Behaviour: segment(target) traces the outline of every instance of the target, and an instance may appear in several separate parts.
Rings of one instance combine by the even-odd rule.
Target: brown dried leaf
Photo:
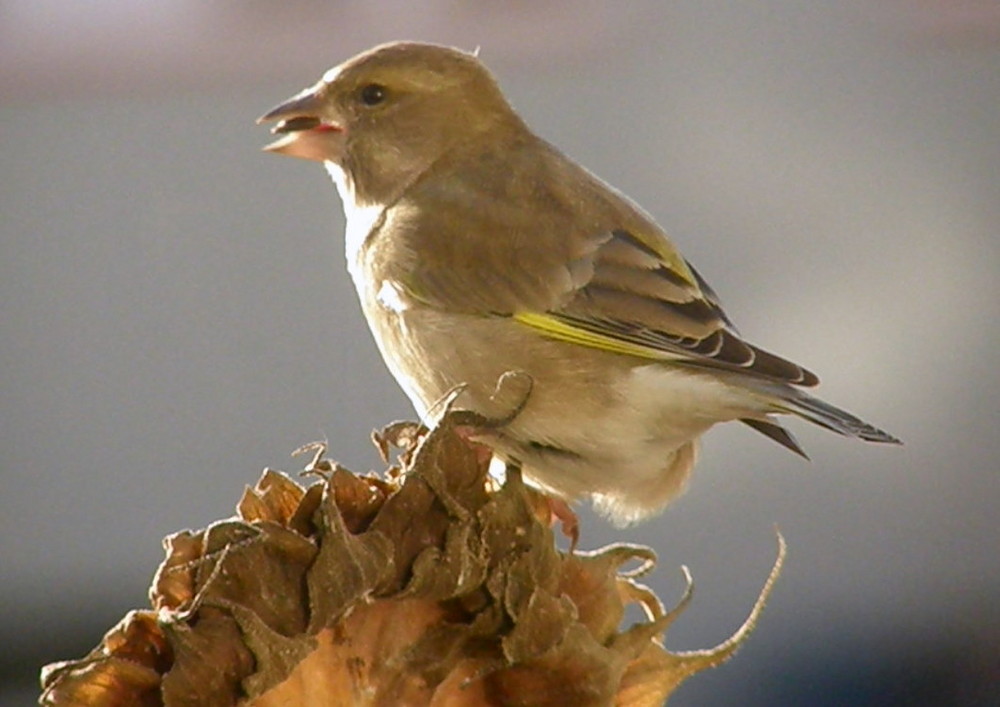
[[[348,532],[356,534],[366,530],[388,496],[399,488],[394,485],[387,485],[377,479],[357,476],[342,468],[336,468],[329,477],[328,488],[339,511]]]
[[[253,488],[247,487],[243,496],[237,506],[238,515],[244,520],[251,521],[267,520],[287,525],[301,503],[305,491],[283,474],[266,468],[262,476]]]
[[[190,606],[194,599],[196,592],[195,588],[198,563],[204,551],[204,531],[195,534],[186,530],[166,536],[162,542],[167,556],[156,571],[149,592],[150,601],[154,609],[182,610]]]
[[[234,618],[240,629],[244,643],[253,655],[254,661],[254,672],[243,680],[244,691],[248,694],[262,694],[286,679],[295,667],[316,649],[316,640],[308,634],[300,633],[293,637],[287,637],[273,630],[253,611],[242,605],[227,601],[219,601],[218,606],[227,610]]]
[[[237,623],[231,616],[217,609],[207,607],[199,611],[197,622],[171,622],[160,624],[174,652],[174,663],[163,677],[161,687],[163,705],[196,705],[214,706],[233,705],[242,692],[239,682],[253,671],[254,663],[252,654],[244,643]]]
[[[44,690],[39,702],[46,705],[162,705],[159,689],[162,672],[172,663],[172,651],[159,629],[152,611],[132,611],[105,635],[101,645],[81,660],[53,663],[42,668],[41,680]]]

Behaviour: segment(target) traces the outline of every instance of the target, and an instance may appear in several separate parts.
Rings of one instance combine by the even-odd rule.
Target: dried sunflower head
[[[83,659],[48,665],[43,671],[41,704],[232,705],[342,704],[347,705],[660,705],[687,676],[725,661],[748,636],[780,567],[784,548],[748,620],[732,638],[711,650],[671,654],[662,647],[662,634],[690,599],[690,588],[676,608],[667,613],[653,593],[620,567],[637,559],[647,572],[655,561],[651,549],[616,544],[591,553],[559,551],[537,495],[512,474],[500,488],[488,481],[487,462],[478,449],[455,433],[449,415],[430,432],[414,426],[390,427],[379,439],[406,443],[396,470],[386,479],[355,475],[322,458],[323,447],[307,470],[322,476],[304,489],[280,472],[267,471],[240,499],[236,515],[195,533],[185,531],[165,538],[166,556],[150,587],[152,609],[131,612]],[[625,605],[635,602],[645,608],[647,621],[622,629]]]

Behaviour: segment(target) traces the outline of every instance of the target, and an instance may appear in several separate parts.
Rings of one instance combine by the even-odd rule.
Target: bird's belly
[[[528,374],[533,385],[526,405],[512,421],[498,431],[486,433],[483,438],[503,460],[520,462],[526,479],[541,488],[570,499],[592,495],[607,516],[622,523],[637,520],[657,510],[682,491],[695,458],[695,440],[716,422],[741,417],[751,408],[745,393],[711,376],[661,362],[653,362],[553,340],[509,318],[453,314],[420,307],[393,308],[376,299],[367,304],[384,308],[379,317],[368,319],[388,367],[425,420],[438,412],[431,408],[458,383],[467,386],[455,404],[493,418],[504,418],[520,404],[524,388],[518,385],[494,398],[498,379],[510,370]]]

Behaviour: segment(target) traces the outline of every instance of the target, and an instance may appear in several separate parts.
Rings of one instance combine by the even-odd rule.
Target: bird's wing
[[[795,385],[812,386],[819,381],[813,373],[745,342],[727,317],[715,293],[648,217],[628,200],[544,143],[529,140],[521,149],[511,149],[492,159],[484,157],[468,161],[461,170],[444,171],[413,186],[400,213],[411,215],[409,226],[402,217],[395,233],[400,253],[385,260],[406,264],[394,279],[403,281],[411,295],[429,305],[453,311],[509,316],[549,337],[584,346],[655,360],[671,360],[687,365],[730,370]]]
[[[718,297],[690,265],[680,257],[667,240],[658,234],[644,237],[623,229],[616,229],[592,254],[592,277],[576,290],[563,306],[545,311],[518,311],[513,314],[515,319],[549,336],[572,343],[650,359],[671,360],[691,365],[739,371],[774,380],[805,386],[815,385],[819,380],[814,374],[793,363],[755,347],[742,339],[723,310]]]

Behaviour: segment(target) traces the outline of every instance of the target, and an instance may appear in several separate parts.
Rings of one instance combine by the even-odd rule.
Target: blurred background
[[[163,535],[224,517],[264,466],[297,471],[288,452],[311,440],[329,438],[333,457],[359,472],[382,467],[368,441],[369,431],[413,412],[376,355],[344,267],[341,206],[320,166],[259,153],[269,135],[253,119],[340,61],[381,41],[413,38],[479,49],[514,104],[538,132],[649,209],[716,289],[748,338],[820,372],[823,396],[905,439],[902,449],[866,445],[791,423],[813,460],[808,464],[737,424],[710,432],[689,493],[652,522],[620,532],[584,511],[583,547],[628,540],[656,547],[661,564],[648,581],[668,604],[683,591],[679,564],[690,565],[697,585],[694,603],[668,634],[668,648],[687,651],[717,644],[743,621],[774,559],[773,524],[779,524],[791,547],[787,567],[755,635],[731,663],[686,683],[671,705],[996,705],[1000,691],[1000,434],[1000,305],[1000,8],[994,0],[679,2],[282,2],[167,3],[4,0],[0,4],[0,309],[2,413],[0,520],[0,705],[31,704],[42,663],[84,655],[129,608],[143,607]]]

